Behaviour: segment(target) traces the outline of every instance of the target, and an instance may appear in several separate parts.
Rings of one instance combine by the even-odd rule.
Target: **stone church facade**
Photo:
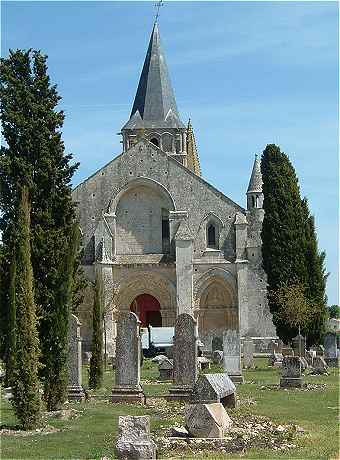
[[[247,209],[243,208],[201,178],[200,164],[191,123],[184,125],[181,121],[160,41],[158,27],[155,23],[151,36],[130,118],[121,130],[123,152],[73,190],[73,198],[77,205],[82,234],[83,256],[82,264],[87,278],[93,282],[98,275],[103,281],[105,323],[109,352],[114,354],[117,317],[121,311],[135,311],[144,326],[173,326],[177,315],[184,312],[191,314],[197,319],[199,336],[206,350],[211,349],[214,340],[221,340],[224,331],[231,329],[239,331],[241,336],[272,337],[276,335],[266,297],[266,276],[261,265],[261,228],[263,217],[262,181],[259,160],[255,159],[247,192]],[[90,349],[93,286],[89,283],[80,313],[83,325],[84,349]]]

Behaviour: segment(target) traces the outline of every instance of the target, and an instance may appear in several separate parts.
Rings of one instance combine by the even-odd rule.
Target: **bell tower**
[[[155,22],[152,31],[146,56],[140,78],[129,121],[122,127],[123,145],[123,153],[139,141],[140,138],[145,138],[170,155],[185,166],[187,166],[187,128],[180,119],[174,94],[164,54],[161,46],[159,30],[157,22]]]
[[[251,211],[263,209],[263,199],[262,184],[263,184],[260,164],[260,160],[256,154],[253,166],[252,172],[247,191],[247,210]]]

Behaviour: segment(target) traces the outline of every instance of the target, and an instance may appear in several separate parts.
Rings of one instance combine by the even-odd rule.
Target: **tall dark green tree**
[[[297,177],[294,169],[287,155],[281,151],[278,146],[271,144],[264,149],[261,161],[261,169],[263,180],[264,208],[265,212],[261,235],[262,239],[262,246],[263,266],[268,276],[269,305],[279,337],[284,340],[290,339],[298,332],[284,321],[281,316],[277,314],[279,307],[274,296],[269,294],[277,291],[281,286],[299,283],[305,286],[308,279],[306,265],[306,239],[304,221],[304,216]]]
[[[65,248],[68,247],[70,235],[75,218],[74,208],[71,199],[71,190],[70,181],[78,165],[71,163],[72,156],[65,153],[61,133],[65,114],[57,108],[60,99],[55,86],[51,84],[47,71],[47,58],[38,51],[27,50],[10,51],[8,58],[0,60],[0,97],[1,119],[4,138],[7,144],[1,147],[0,158],[0,231],[2,231],[3,243],[8,248],[11,237],[19,190],[17,184],[27,183],[31,200],[31,237],[35,300],[41,318],[39,330],[42,356],[41,376],[47,383],[56,370],[52,365],[53,359],[51,355],[58,346],[59,334],[55,324],[59,301],[58,294],[63,278]],[[57,378],[45,386],[45,400],[54,400],[58,390],[53,389],[53,382],[59,385]],[[5,265],[5,276],[8,276],[9,264]],[[62,314],[58,321],[62,321],[66,315]]]
[[[33,291],[33,274],[31,262],[30,231],[30,204],[28,191],[26,186],[22,187],[22,195],[18,212],[17,233],[15,253],[16,259],[16,286],[14,295],[16,307],[16,326],[19,333],[16,334],[16,348],[14,370],[14,374],[11,382],[13,389],[13,405],[17,416],[25,430],[37,428],[41,421],[41,403],[39,389],[38,371],[39,359],[39,343],[37,327],[37,319]]]
[[[90,367],[89,384],[90,388],[97,388],[101,387],[103,378],[103,329],[102,324],[103,296],[103,288],[101,278],[98,273],[95,280],[93,311],[92,348],[92,354],[90,362]]]
[[[62,273],[59,286],[55,291],[55,296],[54,301],[55,307],[51,315],[51,327],[50,332],[54,339],[51,343],[51,351],[45,358],[45,364],[49,370],[48,378],[44,381],[45,385],[44,392],[47,409],[51,411],[60,409],[67,398],[68,372],[68,341],[69,319],[72,308],[72,291],[74,279],[74,265],[79,245],[79,227],[75,221],[70,235],[68,243],[65,247],[64,258],[62,266]]]
[[[302,206],[304,218],[304,224],[306,244],[306,255],[305,253],[307,271],[306,294],[307,297],[313,307],[313,312],[307,325],[306,335],[310,344],[321,343],[325,329],[325,322],[327,318],[327,304],[326,287],[327,273],[324,265],[325,259],[325,252],[319,252],[314,219],[310,212],[307,199],[305,197],[302,201]]]

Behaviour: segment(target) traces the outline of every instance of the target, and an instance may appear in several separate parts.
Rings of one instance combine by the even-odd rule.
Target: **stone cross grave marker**
[[[175,332],[173,349],[174,379],[174,386],[169,389],[169,398],[181,400],[189,399],[191,395],[193,387],[197,378],[197,324],[193,317],[189,314],[183,313],[177,317],[175,325]]]
[[[223,339],[223,361],[224,369],[234,383],[243,383],[243,379],[241,365],[240,337],[239,332],[235,330],[228,330],[224,332]]]
[[[124,312],[119,315],[117,327],[116,350],[115,384],[112,390],[112,402],[129,401],[144,401],[144,396],[140,381],[141,344],[139,328],[140,322],[135,313],[130,312],[126,313]]]
[[[306,347],[306,339],[302,335],[298,335],[292,339],[292,343],[294,352],[294,356],[296,356],[305,357]]]
[[[81,345],[80,328],[81,324],[76,316],[72,314],[69,320],[69,327],[68,344],[69,350],[68,371],[69,375],[68,380],[68,400],[82,400],[86,397],[82,386],[82,362]]]

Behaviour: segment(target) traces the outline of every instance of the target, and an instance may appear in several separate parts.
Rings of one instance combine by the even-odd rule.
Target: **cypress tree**
[[[297,333],[296,329],[289,326],[277,313],[280,307],[275,299],[275,295],[271,295],[283,286],[298,283],[306,286],[307,274],[305,259],[306,249],[306,240],[304,228],[304,218],[297,176],[293,167],[287,155],[280,151],[278,146],[271,144],[264,149],[261,161],[261,169],[263,180],[264,208],[265,212],[262,229],[262,245],[263,267],[267,274],[268,280],[269,306],[273,316],[273,320],[280,338],[285,341],[290,339]]]
[[[90,362],[90,367],[89,384],[90,388],[97,388],[101,387],[103,378],[103,339],[102,316],[102,300],[103,296],[102,289],[102,283],[99,275],[97,274],[95,282],[94,296],[93,311],[93,325],[92,348],[92,354]]]
[[[17,327],[16,342],[15,365],[12,382],[13,392],[13,404],[15,412],[22,425],[25,430],[37,428],[41,421],[41,403],[39,389],[38,373],[39,353],[39,344],[37,328],[37,320],[33,292],[33,275],[31,261],[30,234],[30,207],[28,191],[25,185],[22,190],[20,203],[18,213],[17,234],[16,251],[16,282],[15,301],[16,305],[16,323]]]
[[[50,333],[54,340],[50,342],[51,349],[49,355],[46,356],[46,361],[48,372],[44,381],[44,397],[48,411],[59,410],[66,399],[68,379],[68,340],[69,318],[72,311],[72,292],[73,282],[74,264],[78,249],[79,243],[79,228],[77,223],[75,222],[67,245],[65,245],[65,249],[64,258],[62,266],[62,274],[59,287],[55,292],[55,307],[51,315],[51,326]]]
[[[16,264],[17,266],[15,250],[13,250],[11,263],[9,270],[9,288],[7,328],[8,338],[6,354],[6,371],[5,382],[7,386],[12,386],[14,369],[15,369],[16,345],[16,284],[17,280],[16,273]]]
[[[9,57],[0,60],[0,84],[1,118],[4,138],[8,146],[1,146],[0,163],[0,231],[2,231],[4,244],[8,246],[11,237],[18,195],[18,184],[25,183],[28,187],[31,200],[31,255],[34,277],[35,302],[39,307],[40,325],[39,330],[41,350],[41,362],[40,375],[45,381],[45,391],[49,392],[48,380],[56,371],[52,354],[56,351],[59,338],[59,327],[55,327],[55,322],[64,321],[64,316],[59,307],[59,288],[63,281],[64,255],[75,218],[74,208],[71,198],[71,178],[79,164],[71,164],[72,156],[65,153],[61,133],[64,117],[63,112],[56,109],[60,99],[55,85],[51,84],[47,71],[47,57],[36,51],[10,50]],[[5,264],[5,277],[9,277],[9,266]],[[77,272],[77,264],[80,258],[76,258],[73,272]],[[55,400],[55,396],[45,394],[47,400]],[[8,292],[3,296],[8,299]],[[7,305],[2,302],[2,308]],[[62,316],[57,318],[57,312]]]
[[[325,252],[319,252],[316,232],[314,218],[310,213],[308,201],[305,197],[302,201],[302,206],[305,224],[306,252],[305,256],[306,260],[307,273],[306,294],[313,308],[313,311],[305,331],[304,331],[308,338],[308,343],[311,345],[321,342],[325,331],[325,322],[327,318],[327,309],[326,280],[328,275],[324,266],[325,256]]]

